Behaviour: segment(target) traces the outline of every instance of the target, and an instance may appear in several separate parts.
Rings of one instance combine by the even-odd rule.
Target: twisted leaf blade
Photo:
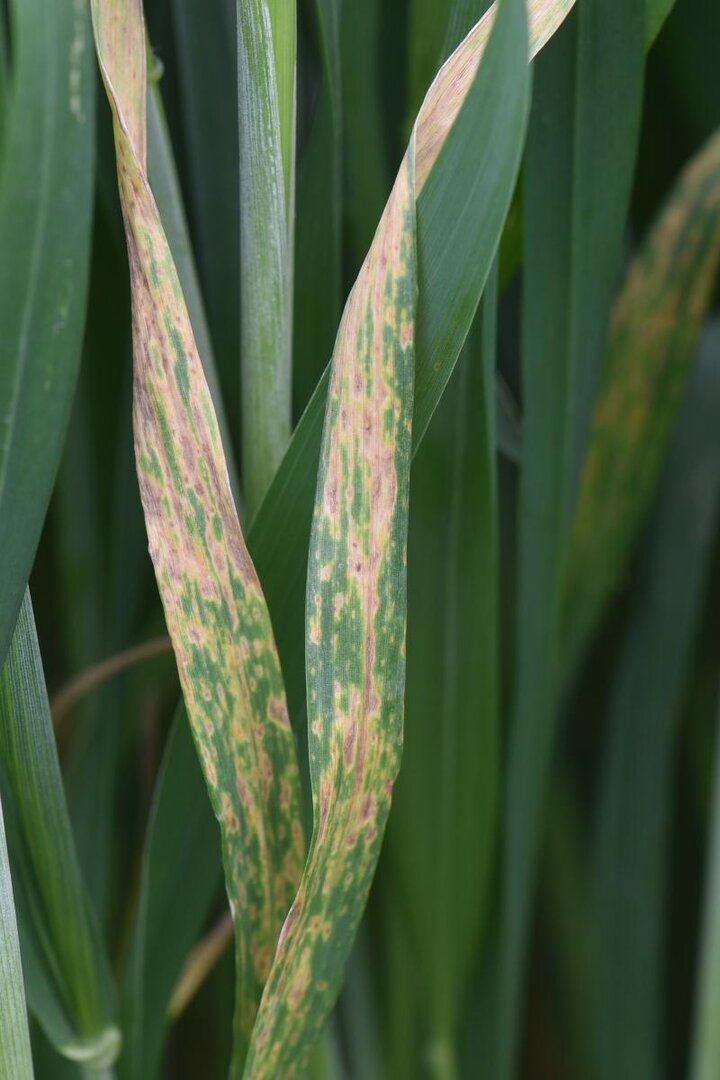
[[[406,601],[405,571],[412,409],[414,324],[416,281],[413,156],[412,146],[402,166],[372,247],[351,294],[338,335],[329,390],[309,560],[306,625],[310,765],[313,794],[314,834],[301,886],[285,925],[260,1012],[248,1064],[247,1076],[295,1076],[320,1029],[338,992],[342,971],[372,880],[400,760],[404,685]]]
[[[125,221],[131,275],[134,357],[134,425],[137,468],[151,554],[176,657],[187,710],[203,766],[213,808],[221,826],[227,890],[235,923],[237,980],[234,1071],[239,1072],[279,931],[298,884],[304,851],[297,760],[287,713],[283,683],[267,607],[239,525],[232,497],[216,417],[174,265],[145,172],[145,52],[142,10],[139,1],[93,0],[96,49],[113,113],[120,195]]]

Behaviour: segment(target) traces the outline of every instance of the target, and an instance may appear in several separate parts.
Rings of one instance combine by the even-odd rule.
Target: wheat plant
[[[720,346],[716,278],[720,256],[720,14],[711,0],[101,0],[0,0],[0,1080],[77,1077],[269,1080],[720,1079],[720,756],[716,731],[720,666]]]

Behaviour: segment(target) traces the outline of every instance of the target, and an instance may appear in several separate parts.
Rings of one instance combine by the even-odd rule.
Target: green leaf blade
[[[22,601],[55,477],[78,368],[84,320],[90,244],[94,163],[94,81],[90,64],[89,21],[84,3],[45,4],[42,0],[24,0],[13,4],[13,65],[0,185],[0,324],[3,328],[0,373],[0,544],[4,564],[0,576],[0,663],[7,652]]]
[[[538,62],[524,178],[524,242],[522,356],[523,401],[523,456],[519,500],[517,651],[506,788],[502,903],[504,920],[499,1035],[499,1076],[506,1079],[515,1072],[526,949],[547,784],[557,725],[558,694],[557,673],[561,655],[561,596],[565,551],[579,466],[582,458],[614,278],[619,267],[638,136],[644,64],[642,2],[590,0],[579,6]],[[623,102],[612,105],[616,93]]]
[[[111,1064],[120,1049],[120,1033],[114,1022],[115,1001],[109,966],[96,929],[78,863],[64,792],[30,599],[27,592],[0,682],[0,754],[42,905],[42,915],[58,965],[65,1007],[81,1043],[85,1043],[89,1059],[97,1052],[101,1057],[100,1064]]]
[[[479,318],[467,341],[455,375],[435,415],[416,458],[412,480],[409,551],[408,664],[405,750],[388,829],[388,859],[411,929],[418,985],[428,1011],[434,1059],[440,1054],[452,1060],[470,975],[485,926],[495,849],[499,784],[499,632],[497,582],[497,511],[495,485],[494,392],[494,333],[496,292],[489,281]]]
[[[243,0],[237,5],[238,57],[238,99],[240,171],[241,275],[240,281],[242,436],[244,487],[250,515],[254,515],[283,456],[291,431],[292,264],[294,219],[295,64],[295,0]]]
[[[147,1080],[157,1075],[163,1040],[168,1025],[167,1008],[184,960],[197,939],[211,903],[220,886],[221,868],[219,837],[192,742],[186,716],[182,707],[177,713],[169,735],[156,787],[144,847],[141,885],[123,991],[123,1023],[127,1042],[120,1061],[120,1075],[128,1080],[141,1076]]]
[[[9,861],[2,811],[0,805],[0,1076],[20,1080],[32,1080],[33,1070],[18,934]]]
[[[593,928],[594,1052],[597,1076],[603,1080],[622,1075],[651,1080],[662,1072],[664,1056],[663,979],[664,934],[669,904],[669,834],[673,816],[673,754],[680,734],[678,727],[717,537],[720,506],[720,378],[717,367],[716,338],[699,351],[639,558],[638,584],[610,694],[607,743],[598,800],[594,860]]]

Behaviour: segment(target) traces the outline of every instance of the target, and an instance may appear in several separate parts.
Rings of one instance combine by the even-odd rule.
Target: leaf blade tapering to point
[[[430,90],[386,211],[345,311],[333,359],[311,542],[306,611],[306,653],[310,757],[315,831],[300,890],[287,921],[263,999],[248,1065],[248,1076],[292,1075],[318,1032],[337,994],[343,966],[369,890],[401,752],[405,608],[404,555],[386,537],[384,549],[373,550],[357,519],[374,504],[369,492],[375,491],[382,503],[384,478],[378,460],[353,472],[363,410],[369,408],[367,442],[378,442],[377,425],[384,403],[372,395],[387,391],[381,366],[372,378],[357,373],[368,346],[360,330],[385,314],[382,275],[378,286],[379,267],[386,266],[389,295],[403,284],[404,263],[414,256],[415,205],[425,180],[430,231],[439,249],[456,241],[460,227],[453,220],[451,239],[433,234],[433,214],[453,185],[437,181],[431,170],[446,152],[457,165],[478,110],[504,59],[510,61],[509,86],[492,98],[488,128],[481,127],[480,144],[507,107],[511,125],[486,184],[493,198],[492,209],[472,225],[482,238],[481,259],[474,250],[476,265],[450,319],[444,310],[429,319],[430,341],[441,356],[443,341],[452,359],[445,380],[463,341],[493,257],[510,197],[505,181],[518,167],[524,127],[527,85],[527,32],[523,2],[504,0],[483,63],[493,12],[483,20],[442,70]],[[395,407],[407,426],[387,416],[384,440],[398,456],[394,470],[396,536],[404,536],[410,451],[403,446],[411,430],[413,376]],[[398,350],[396,364],[403,359],[401,310],[394,312],[379,347]],[[384,558],[392,569],[395,590],[378,589],[377,571]],[[375,669],[375,632],[384,638],[386,673]],[[351,624],[354,573],[366,592]],[[390,607],[379,627],[373,626],[372,598]],[[423,182],[414,176],[415,146],[423,145]],[[407,290],[399,306],[415,310]],[[462,283],[462,271],[455,265],[452,275]],[[348,384],[353,375],[356,400]],[[406,313],[408,346],[411,321]]]
[[[217,422],[176,273],[145,172],[144,94],[138,94],[136,82],[145,83],[145,50],[142,11],[139,1],[93,0],[93,13],[97,51],[114,119],[119,184],[131,267],[134,358],[134,424],[137,466],[151,554],[173,644],[188,713],[203,766],[213,808],[221,826],[227,889],[235,923],[237,984],[233,1073],[240,1074],[262,987],[270,967],[278,933],[298,883],[304,850],[297,760],[285,702],[284,687],[267,608],[235,512]]]
[[[459,312],[458,321],[444,340],[440,332],[448,330],[443,304],[433,303],[440,321],[420,320],[416,348],[416,375],[413,438],[417,446],[448,381],[474,313],[499,238],[522,145],[523,133],[515,122],[497,123],[480,101],[475,103],[475,118],[468,117],[467,130],[472,137],[465,145],[459,139],[441,167],[448,177],[448,186],[437,184],[436,199],[424,204],[423,190],[415,179],[420,228],[427,209],[436,217],[435,227],[426,232],[429,241],[419,268],[420,298],[433,291],[432,281],[425,280],[424,269],[441,257],[450,231],[458,228],[458,211],[468,264],[449,265],[453,280],[448,289]],[[302,715],[304,707],[304,673],[297,643],[302,632],[306,559],[328,374],[326,370],[295,432],[272,487],[250,529],[248,539],[273,615],[293,719]],[[471,33],[473,40],[463,43],[462,52],[448,63],[438,77],[453,88],[453,116],[457,114],[478,67],[495,16],[493,6]],[[531,58],[541,50],[572,8],[575,0],[534,0],[529,6]],[[451,187],[459,156],[471,154],[470,172],[481,173],[491,131],[502,163],[486,177],[487,187],[474,188],[474,200],[456,197],[461,184]],[[435,165],[447,134],[448,124],[441,124],[426,155],[426,172]],[[505,71],[501,75],[507,82],[507,94],[502,94],[498,104],[503,108],[518,103],[516,74]],[[475,209],[480,198],[488,212],[480,219]],[[481,260],[478,256],[481,236],[488,245]]]

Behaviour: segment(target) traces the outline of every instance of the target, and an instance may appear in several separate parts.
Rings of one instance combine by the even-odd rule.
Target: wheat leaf
[[[56,960],[56,976],[73,1033],[71,1039],[64,1033],[60,1042],[49,1032],[58,1049],[67,1056],[81,1054],[98,1067],[110,1065],[118,1054],[121,1041],[120,1032],[114,1021],[115,1003],[109,963],[94,921],[78,861],[63,786],[29,592],[26,592],[7,659],[0,677],[0,758],[12,803],[37,898],[35,926],[46,934],[49,948]],[[11,851],[15,860],[17,850],[8,824]],[[32,1005],[34,989],[28,982],[28,995]]]
[[[125,220],[131,274],[134,356],[134,428],[137,466],[150,549],[178,665],[187,710],[204,769],[213,808],[221,826],[227,888],[236,930],[237,991],[234,1070],[239,1071],[280,928],[296,889],[304,856],[297,761],[287,713],[282,677],[267,609],[235,512],[216,419],[175,269],[145,172],[145,46],[140,1],[94,0],[92,9],[98,55],[113,114],[121,201]]]
[[[593,867],[593,1018],[595,1075],[601,1080],[624,1076],[649,1080],[662,1074],[664,1054],[663,967],[671,874],[669,834],[675,803],[673,784],[673,752],[681,735],[680,723],[717,540],[720,503],[720,372],[718,368],[717,335],[708,334],[698,354],[637,565],[630,615],[610,690],[605,751],[598,792]]]
[[[326,411],[309,560],[306,613],[306,659],[309,740],[314,819],[313,839],[301,886],[285,925],[261,1006],[245,1076],[294,1075],[300,1070],[338,992],[344,966],[370,886],[387,817],[401,752],[406,608],[405,549],[414,380],[413,357],[416,279],[415,210],[421,189],[426,186],[428,230],[432,245],[435,207],[452,189],[452,178],[433,176],[433,168],[446,150],[454,164],[462,161],[461,146],[488,85],[480,79],[481,59],[494,25],[491,73],[502,58],[521,73],[510,95],[485,105],[495,118],[511,100],[510,116],[518,146],[504,156],[501,168],[517,166],[525,115],[527,44],[524,4],[509,0],[478,23],[441,71],[428,94],[376,236],[347,305],[335,348]],[[451,307],[433,340],[440,354],[443,341],[450,356],[461,345],[473,313]],[[538,47],[572,6],[539,4],[534,10],[534,44]],[[487,275],[508,201],[488,218],[477,274]],[[420,175],[415,175],[416,146]]]
[[[564,626],[566,670],[570,674],[626,566],[634,538],[648,508],[683,395],[696,340],[709,303],[720,256],[720,134],[715,134],[685,169],[640,254],[632,264],[614,312],[570,541],[564,587]]]
[[[452,372],[475,311],[507,211],[524,133],[506,118],[517,111],[522,79],[497,65],[497,87],[489,78],[487,93],[492,95],[492,109],[485,100],[476,102],[474,115],[468,115],[465,132],[443,161],[438,160],[444,139],[437,137],[427,165],[438,165],[434,190],[416,185],[418,228],[426,233],[419,268],[419,297],[427,312],[419,320],[416,344],[416,368],[413,440],[417,448]],[[249,543],[263,583],[276,630],[292,717],[300,716],[303,708],[304,674],[297,641],[302,631],[305,567],[328,375],[326,371],[297,427],[280,468],[249,533]],[[487,13],[443,71],[451,86],[456,77],[467,89],[476,74],[494,15],[494,8]],[[529,7],[531,57],[537,54],[571,10],[574,0],[535,0]],[[462,250],[453,261],[451,236],[460,238]],[[454,93],[455,112],[462,100],[461,88]],[[457,316],[455,323],[446,316],[451,305]],[[443,279],[436,269],[442,261],[446,271]],[[445,301],[432,294],[441,288]]]
[[[33,1071],[18,933],[2,809],[0,804],[0,1076],[22,1080],[33,1077]]]
[[[306,623],[310,762],[315,830],[300,890],[285,924],[261,1010],[248,1064],[247,1076],[292,1075],[297,1071],[299,1042],[323,1022],[336,995],[341,971],[336,958],[348,950],[373,874],[400,756],[404,679],[406,521],[411,440],[415,290],[413,152],[409,150],[373,245],[347,304],[339,332],[329,391],[309,563]]]
[[[245,494],[250,514],[254,514],[268,488],[289,441],[291,420],[292,268],[294,221],[295,66],[295,0],[241,0],[237,5],[238,49],[238,102],[240,166],[241,287],[240,292],[243,460]]]
[[[94,82],[90,65],[90,29],[84,0],[48,4],[43,0],[15,0],[10,6],[12,17],[12,67],[9,73],[0,173],[0,479],[0,662],[4,658],[16,623],[55,478],[73,394],[82,343],[89,263],[94,167]]]

